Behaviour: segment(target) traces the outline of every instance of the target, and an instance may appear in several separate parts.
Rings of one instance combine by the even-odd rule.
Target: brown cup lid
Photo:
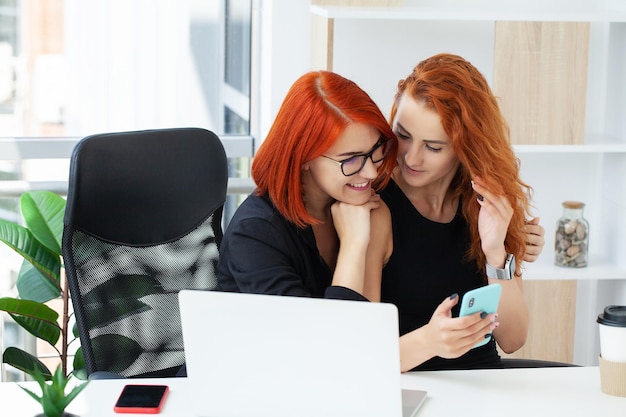
[[[611,305],[604,308],[604,312],[599,315],[597,319],[597,322],[604,325],[619,327],[626,327],[626,306]]]

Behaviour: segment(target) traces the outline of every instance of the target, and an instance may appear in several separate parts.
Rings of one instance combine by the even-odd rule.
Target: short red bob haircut
[[[304,206],[302,183],[302,171],[305,164],[326,152],[336,141],[348,125],[355,123],[364,123],[372,126],[380,132],[382,137],[392,141],[391,152],[378,169],[378,177],[372,185],[376,192],[386,185],[396,164],[397,148],[397,140],[386,119],[378,107],[366,92],[355,83],[335,73],[327,71],[313,71],[305,74],[296,80],[288,92],[280,108],[267,136],[255,155],[251,170],[252,177],[257,187],[256,191],[258,195],[268,194],[276,209],[289,221],[302,228],[320,222],[308,212]]]

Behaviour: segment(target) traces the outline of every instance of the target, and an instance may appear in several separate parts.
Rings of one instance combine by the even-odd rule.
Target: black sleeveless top
[[[468,225],[459,209],[455,218],[449,223],[439,223],[428,220],[419,213],[395,182],[391,181],[381,193],[381,196],[390,209],[393,226],[393,253],[383,271],[382,284],[382,301],[395,304],[399,312],[400,335],[405,334],[428,323],[437,306],[447,297],[455,293],[462,297],[467,291],[484,285],[484,272],[478,269],[475,263],[465,261],[465,253],[470,241]],[[418,366],[413,370],[501,368],[502,364],[496,349],[494,338],[488,344],[471,350],[460,358],[446,359],[435,357]],[[458,317],[460,301],[452,311],[454,317]]]

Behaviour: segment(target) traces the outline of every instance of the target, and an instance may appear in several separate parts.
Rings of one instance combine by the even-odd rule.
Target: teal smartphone
[[[490,284],[467,292],[463,297],[460,308],[460,317],[473,314],[479,312],[484,312],[488,314],[495,313],[497,310],[501,293],[501,284]],[[476,344],[473,348],[481,346],[489,342],[491,338],[490,335],[482,341]]]

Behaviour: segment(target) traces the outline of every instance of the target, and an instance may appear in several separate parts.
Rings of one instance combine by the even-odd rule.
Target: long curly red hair
[[[460,197],[462,204],[462,212],[470,227],[471,243],[466,256],[476,262],[477,268],[484,269],[485,256],[482,250],[478,229],[478,216],[480,207],[475,201],[475,194],[471,186],[471,179],[476,176],[481,177],[487,187],[495,193],[507,196],[514,210],[505,241],[505,249],[516,256],[516,270],[521,273],[520,264],[525,252],[525,221],[530,208],[532,188],[520,179],[519,171],[520,163],[513,150],[509,138],[509,127],[485,78],[471,63],[459,56],[445,53],[435,55],[419,63],[408,77],[399,81],[389,120],[394,120],[400,98],[404,94],[410,94],[414,99],[422,100],[439,114],[444,131],[450,138],[460,165],[448,191],[452,197]]]
[[[265,139],[255,155],[251,169],[251,175],[257,186],[256,193],[260,195],[267,193],[276,208],[286,218],[299,227],[320,223],[317,219],[308,213],[304,205],[302,183],[302,169],[304,164],[322,155],[334,144],[347,126],[353,123],[364,123],[372,126],[380,132],[382,137],[392,141],[391,152],[378,169],[378,177],[373,183],[373,188],[377,191],[384,187],[389,180],[396,163],[398,145],[396,137],[382,112],[366,92],[355,83],[335,73],[327,71],[312,71],[301,76],[290,88]]]

